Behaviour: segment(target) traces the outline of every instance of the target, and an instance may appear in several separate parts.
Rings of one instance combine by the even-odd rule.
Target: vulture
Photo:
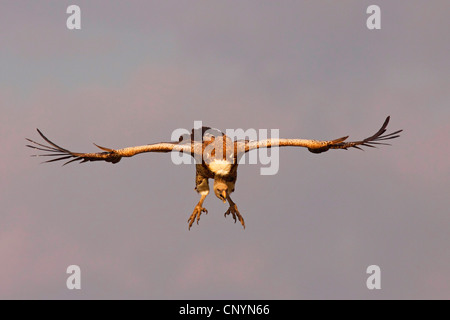
[[[195,221],[199,222],[201,214],[209,212],[202,205],[210,190],[208,179],[213,179],[213,188],[215,196],[225,203],[229,202],[229,207],[224,216],[231,215],[235,223],[238,219],[245,230],[244,219],[230,196],[235,190],[239,160],[246,153],[254,149],[278,147],[305,147],[311,152],[317,154],[333,149],[341,149],[346,150],[350,148],[363,149],[360,147],[375,147],[379,145],[389,145],[386,141],[399,137],[402,130],[398,130],[389,134],[385,134],[390,117],[388,116],[379,130],[371,136],[362,140],[347,142],[347,136],[332,140],[288,139],[270,138],[272,139],[252,140],[245,139],[235,141],[219,130],[208,127],[192,129],[191,133],[180,136],[179,141],[165,142],[115,149],[103,147],[95,144],[103,152],[91,153],[73,152],[59,146],[50,140],[38,128],[37,131],[46,144],[27,139],[31,143],[26,146],[46,153],[31,156],[44,156],[55,157],[45,162],[51,162],[67,160],[63,165],[73,162],[104,161],[115,164],[125,157],[131,157],[140,153],[157,152],[163,153],[174,152],[187,153],[195,159],[196,174],[195,181],[195,190],[200,194],[200,199],[188,220],[188,227],[189,231]]]

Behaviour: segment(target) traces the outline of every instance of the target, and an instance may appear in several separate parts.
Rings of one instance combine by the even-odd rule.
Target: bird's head
[[[226,203],[226,201],[228,193],[228,187],[226,183],[224,181],[215,179],[217,180],[214,180],[214,192],[217,197],[225,203]]]

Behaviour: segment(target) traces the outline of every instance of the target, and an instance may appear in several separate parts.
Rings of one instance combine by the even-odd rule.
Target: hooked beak
[[[223,202],[226,203],[227,194],[225,190],[222,192],[223,200]]]

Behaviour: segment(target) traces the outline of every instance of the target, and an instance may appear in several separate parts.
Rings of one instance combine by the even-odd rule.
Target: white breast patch
[[[210,163],[209,164],[209,168],[214,174],[221,175],[226,175],[230,172],[232,165],[233,164],[225,160],[214,160]]]

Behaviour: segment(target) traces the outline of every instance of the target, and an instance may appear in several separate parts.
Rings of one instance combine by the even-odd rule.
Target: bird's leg
[[[209,212],[204,208],[202,206],[204,201],[207,195],[207,193],[203,194],[201,194],[201,196],[200,200],[194,209],[194,210],[192,214],[188,220],[189,224],[189,231],[196,218],[197,220],[197,225],[199,221],[201,213],[204,212],[205,212],[206,215]]]
[[[225,217],[230,214],[232,215],[235,222],[236,224],[236,218],[240,221],[244,229],[245,229],[245,223],[243,218],[237,208],[237,206],[232,200],[228,194],[227,196],[227,201],[229,202],[230,206],[228,210],[226,211],[224,215]]]

